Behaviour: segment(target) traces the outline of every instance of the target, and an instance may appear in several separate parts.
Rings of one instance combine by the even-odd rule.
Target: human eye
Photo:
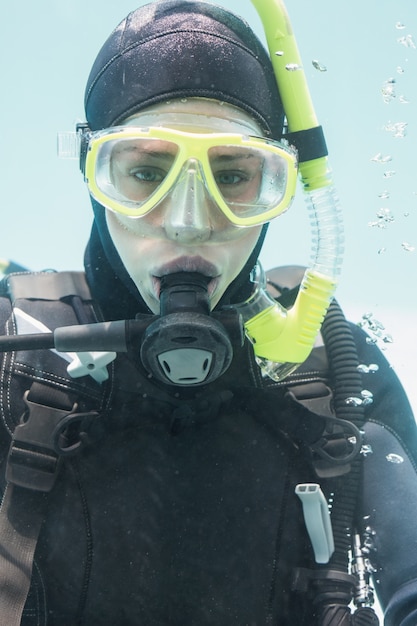
[[[240,171],[231,171],[228,170],[224,171],[220,171],[215,173],[215,178],[216,182],[219,187],[224,186],[229,186],[238,185],[248,180],[248,174],[244,172]]]
[[[226,201],[235,202],[246,202],[256,197],[262,173],[262,160],[259,156],[256,151],[243,149],[235,146],[221,146],[209,149],[209,159],[213,175],[220,192]]]
[[[112,153],[111,174],[112,182],[117,191],[129,199],[135,201],[142,201],[152,195],[166,177],[175,159],[175,153],[158,142],[127,142]]]
[[[144,166],[133,167],[129,173],[138,183],[151,184],[159,184],[163,181],[167,174],[167,171],[157,167],[142,165]]]

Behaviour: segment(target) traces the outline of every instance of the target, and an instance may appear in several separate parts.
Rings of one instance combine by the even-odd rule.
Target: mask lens
[[[199,162],[202,169],[202,180],[212,198],[230,221],[236,225],[249,226],[268,221],[278,215],[290,205],[294,193],[296,180],[296,158],[280,145],[260,139],[240,135],[208,133],[202,134],[155,127],[144,129],[133,129],[126,127],[98,133],[91,140],[86,158],[85,175],[91,194],[102,204],[113,211],[135,217],[143,216],[156,207],[179,182],[184,166],[188,169],[190,163]]]
[[[150,200],[154,195],[160,195],[161,188],[173,165],[179,150],[177,143],[160,139],[148,137],[136,137],[129,139],[116,139],[103,142],[98,151],[95,161],[95,182],[96,186],[104,196],[124,206],[128,209],[133,209],[140,214],[140,207]]]
[[[231,145],[211,147],[208,152],[211,169],[217,188],[223,199],[233,214],[238,218],[247,218],[259,216],[272,210],[280,205],[286,195],[288,180],[288,161],[277,151],[260,148]]]

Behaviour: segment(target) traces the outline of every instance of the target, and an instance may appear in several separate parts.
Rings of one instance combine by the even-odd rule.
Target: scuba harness
[[[17,371],[32,382],[24,398],[25,416],[14,429],[11,415],[4,417],[9,429],[13,434],[7,465],[7,487],[0,512],[0,533],[5,551],[0,557],[1,586],[0,601],[0,614],[7,624],[19,623],[31,581],[32,562],[39,532],[47,509],[48,493],[52,488],[64,457],[77,453],[88,439],[88,429],[109,403],[107,385],[100,385],[90,377],[83,376],[80,381],[63,374],[65,362],[50,349],[42,352],[36,369],[29,356],[38,354],[36,350],[21,353],[17,345],[19,359],[14,361],[15,353],[9,351],[4,357],[9,360],[9,380]],[[362,389],[354,341],[339,306],[333,302],[323,326],[323,335],[334,380],[334,402],[336,417],[327,408],[331,403],[328,387],[309,374],[289,377],[285,382],[289,395],[297,406],[307,408],[310,415],[324,421],[325,427],[319,441],[309,444],[311,460],[326,497],[333,500],[331,519],[335,547],[333,555],[329,552],[314,570],[297,569],[294,574],[293,587],[295,591],[308,593],[316,607],[319,626],[346,624],[357,626],[378,623],[371,607],[372,595],[368,584],[369,574],[356,536],[355,575],[348,573],[351,537],[356,531],[357,490],[360,483],[361,461],[361,440],[360,429],[363,422],[363,407],[346,405],[346,394],[357,397]],[[19,310],[36,311],[36,317],[46,321],[65,319],[66,324],[76,321],[93,322],[94,315],[83,274],[71,273],[13,274],[7,279],[8,295]],[[44,359],[52,359],[62,367],[55,376],[48,375],[48,367],[41,369]],[[306,514],[305,521],[319,522],[320,529],[326,517],[322,507],[321,516]],[[11,341],[27,340],[25,336],[10,335],[3,338],[11,347]],[[348,605],[356,595],[359,609],[352,616]],[[297,289],[284,290],[282,298],[291,301]],[[283,283],[278,270],[278,282],[273,271],[271,281]],[[315,548],[317,533],[313,532],[309,535]],[[271,382],[273,388],[284,384]],[[312,484],[305,486],[311,492]],[[347,443],[356,438],[355,444]]]

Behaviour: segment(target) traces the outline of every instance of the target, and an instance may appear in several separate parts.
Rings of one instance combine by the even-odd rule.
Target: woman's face
[[[211,198],[198,178],[198,173],[189,168],[185,180],[173,188],[168,195],[147,214],[139,218],[125,216],[106,209],[106,220],[111,237],[122,261],[144,300],[153,313],[159,314],[160,279],[164,275],[175,272],[197,272],[209,277],[208,291],[212,309],[218,303],[228,286],[242,270],[260,235],[262,226],[237,227],[229,221]],[[214,101],[198,99],[189,99],[155,106],[127,120],[125,125],[145,127],[155,125],[198,133],[217,132],[227,124],[227,132],[242,133],[242,124],[246,125],[248,134],[260,136],[261,132],[257,124],[244,112],[234,107]]]

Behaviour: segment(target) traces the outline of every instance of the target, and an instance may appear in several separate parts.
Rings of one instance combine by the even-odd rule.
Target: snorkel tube
[[[251,0],[262,22],[288,125],[288,134],[284,136],[297,148],[299,155],[299,172],[311,221],[313,233],[313,245],[311,265],[305,272],[296,301],[291,309],[287,310],[275,301],[266,291],[265,278],[259,265],[253,294],[248,300],[237,307],[243,318],[247,336],[252,341],[256,360],[264,372],[274,380],[281,380],[298,367],[310,354],[336,287],[341,265],[341,256],[343,249],[343,232],[341,216],[328,162],[327,151],[322,131],[317,121],[298,49],[287,12],[282,0]]]

